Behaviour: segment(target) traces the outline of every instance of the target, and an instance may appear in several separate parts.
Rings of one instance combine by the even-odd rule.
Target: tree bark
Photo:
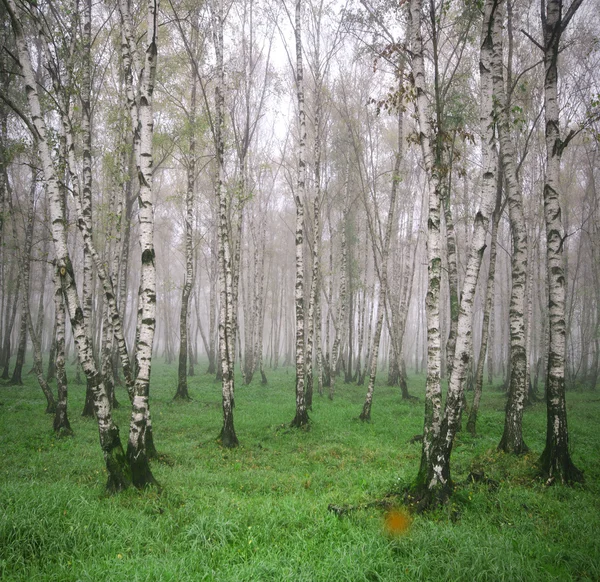
[[[423,41],[421,27],[422,0],[411,0],[409,11],[412,74],[415,93],[415,102],[418,136],[426,169],[428,193],[427,257],[428,271],[428,287],[426,297],[427,339],[427,367],[425,405],[425,414],[421,463],[416,482],[416,490],[424,488],[427,495],[445,501],[450,493],[449,475],[428,475],[434,467],[438,467],[433,460],[433,444],[439,436],[441,425],[441,344],[440,321],[441,251],[440,238],[441,188],[439,170],[433,156],[431,142],[432,131],[426,90]]]
[[[93,390],[96,416],[98,421],[100,441],[108,474],[107,489],[112,492],[126,488],[131,483],[131,473],[120,441],[118,427],[114,424],[101,376],[96,369],[86,331],[86,324],[77,292],[74,273],[68,250],[66,232],[62,208],[60,191],[48,142],[46,125],[43,117],[27,45],[13,0],[2,0],[9,14],[17,44],[20,65],[22,70],[30,112],[37,136],[38,146],[42,162],[47,193],[50,199],[50,212],[57,267],[62,291],[65,298],[81,365]]]
[[[481,126],[483,146],[483,175],[481,200],[473,220],[473,235],[462,288],[460,308],[457,326],[456,344],[443,417],[439,420],[437,404],[426,402],[426,411],[429,405],[433,410],[433,422],[428,425],[426,416],[421,464],[416,485],[422,507],[434,506],[447,500],[452,490],[450,459],[454,438],[459,428],[465,380],[472,351],[472,321],[475,293],[486,242],[487,229],[492,211],[496,190],[496,161],[493,154],[494,140],[493,91],[490,77],[492,40],[490,23],[493,17],[495,0],[487,0],[482,31],[480,59],[481,89]],[[422,140],[430,183],[430,193],[436,183],[436,171],[431,154],[427,155],[428,140]],[[422,66],[413,56],[413,72],[417,89],[424,78]],[[420,39],[420,30],[413,29],[413,53],[417,56],[422,53],[422,43]],[[417,92],[417,104],[419,108],[419,129],[426,137],[430,132],[423,133],[423,128],[427,127],[422,118],[425,108]],[[440,366],[431,366],[430,360],[437,364],[440,358],[439,350],[428,356],[428,383],[430,370],[438,371]],[[410,16],[414,19],[419,17],[412,10],[419,0],[413,0]],[[432,311],[429,302],[432,284],[430,275],[430,290],[428,294],[428,312]],[[430,226],[432,221],[432,205],[430,201]],[[435,384],[436,394],[439,394],[439,384]],[[439,236],[439,230],[433,233],[434,237]],[[431,238],[431,225],[428,232]]]
[[[304,295],[304,207],[306,172],[305,147],[306,141],[306,125],[304,103],[304,89],[302,43],[301,29],[302,15],[302,0],[296,0],[295,5],[296,78],[299,140],[298,145],[298,171],[296,188],[294,193],[296,208],[295,239],[296,267],[295,290],[296,325],[295,359],[296,363],[296,414],[291,423],[291,427],[305,427],[309,422],[305,398],[305,330]]]
[[[193,284],[193,236],[192,232],[196,174],[196,112],[197,108],[196,99],[197,86],[195,71],[192,71],[190,109],[188,117],[189,133],[189,152],[186,170],[187,176],[187,184],[185,200],[185,249],[186,269],[182,294],[180,314],[180,340],[178,364],[178,385],[174,399],[188,401],[190,400],[187,382],[188,342],[188,335],[189,327],[188,322],[189,302]],[[191,42],[194,46],[197,42],[197,29],[193,26]]]
[[[542,472],[551,481],[557,479],[564,483],[583,482],[583,474],[572,462],[569,449],[565,388],[565,363],[566,341],[565,310],[565,276],[563,268],[564,238],[559,195],[560,187],[559,177],[561,155],[570,138],[561,139],[559,125],[558,86],[558,60],[560,37],[583,0],[574,0],[563,18],[563,0],[543,0],[541,4],[541,17],[543,30],[545,79],[544,88],[546,155],[546,178],[544,186],[544,213],[546,228],[547,255],[546,259],[547,279],[549,290],[548,316],[549,320],[549,345],[546,384],[547,422],[546,445],[540,460]]]
[[[215,89],[215,102],[216,116],[214,132],[216,155],[216,174],[215,183],[218,212],[218,254],[219,268],[218,272],[219,282],[219,318],[218,327],[220,367],[221,371],[222,393],[223,425],[219,436],[223,447],[232,448],[239,444],[235,431],[233,419],[234,397],[234,355],[235,351],[234,318],[233,265],[229,224],[229,205],[224,183],[224,95],[225,85],[223,55],[223,0],[215,0],[213,7],[213,33],[217,70],[217,83]]]
[[[53,273],[54,289],[54,294],[56,325],[56,339],[55,373],[57,388],[57,404],[53,424],[53,428],[58,437],[72,436],[73,434],[68,417],[68,389],[66,372],[65,367],[65,342],[66,320],[66,310],[58,273],[55,268]]]
[[[510,134],[509,113],[504,81],[503,50],[502,32],[504,25],[504,0],[497,0],[493,24],[493,44],[492,65],[493,87],[500,144],[500,154],[507,193],[513,248],[511,260],[511,272],[512,276],[509,313],[510,327],[510,378],[509,391],[505,417],[504,431],[498,447],[502,451],[518,454],[527,452],[528,448],[523,440],[522,423],[526,384],[525,308],[525,286],[527,266],[527,236],[521,190],[516,170],[514,145]]]
[[[384,239],[381,246],[381,256],[378,257],[377,246],[375,237],[379,231],[369,221],[370,231],[373,244],[374,265],[379,279],[378,315],[372,342],[372,348],[369,365],[369,383],[362,411],[358,418],[362,420],[370,420],[374,386],[376,378],[377,364],[384,315],[386,308],[386,297],[388,286],[387,276],[388,270],[388,257],[394,222],[398,185],[400,181],[400,167],[402,156],[403,126],[403,117],[401,107],[398,112],[397,132],[397,148],[392,176],[390,203],[387,218]]]
[[[138,337],[135,354],[135,378],[127,453],[127,458],[131,468],[132,482],[138,489],[157,484],[149,465],[149,457],[155,454],[149,411],[149,388],[156,321],[156,280],[155,253],[153,240],[154,228],[154,214],[152,197],[153,169],[152,141],[153,137],[153,94],[156,74],[157,58],[158,0],[149,0],[147,4],[147,22],[143,70],[141,70],[137,115],[132,116],[132,123],[137,122],[137,126],[132,125],[137,145],[136,160],[139,183],[139,239],[141,254],[140,281],[138,300]],[[126,0],[121,0],[119,4],[124,34],[131,55],[135,54],[132,20]]]

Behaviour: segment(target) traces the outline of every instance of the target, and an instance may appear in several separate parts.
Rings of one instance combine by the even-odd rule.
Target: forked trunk
[[[483,299],[484,311],[482,326],[482,334],[478,360],[475,375],[474,397],[473,402],[467,423],[467,430],[474,436],[476,433],[476,425],[478,412],[482,394],[485,358],[488,351],[488,340],[490,333],[490,319],[494,295],[494,288],[497,248],[497,239],[499,222],[501,215],[501,208],[502,186],[501,174],[499,170],[498,175],[496,193],[496,203],[492,220],[492,226],[489,258],[488,279]]]
[[[495,0],[488,0],[485,5],[485,12],[482,32],[480,62],[481,84],[481,114],[480,118],[483,147],[483,173],[481,202],[473,220],[473,235],[462,288],[460,309],[457,325],[456,343],[443,418],[436,417],[438,401],[432,401],[427,393],[426,410],[430,409],[434,421],[428,425],[426,417],[421,464],[415,490],[423,507],[434,506],[447,500],[452,490],[450,459],[454,439],[460,426],[461,406],[464,396],[464,386],[472,350],[472,321],[475,295],[479,273],[486,244],[486,236],[496,191],[496,173],[497,165],[494,153],[494,124],[492,90],[490,70],[492,42],[490,24],[493,18]],[[432,157],[427,155],[428,140],[421,138],[430,182],[430,193],[435,189],[435,166],[431,164]],[[428,383],[430,371],[439,372],[439,349],[431,355],[431,344],[428,359]],[[422,56],[422,44],[419,30],[413,29],[413,52]],[[423,73],[422,62],[417,61],[414,71],[417,90],[424,77],[418,73]],[[422,117],[425,110],[417,92],[421,132],[426,126]],[[429,238],[439,236],[439,230],[433,233],[431,228],[433,207],[430,195]],[[413,28],[418,15],[415,6],[419,4],[419,0],[414,0],[411,9]],[[430,296],[433,285],[430,272],[430,286],[427,305],[428,311],[433,311],[430,305]],[[439,291],[439,277],[434,288]],[[439,395],[439,388],[436,384],[436,395]],[[428,317],[430,331],[431,321]]]
[[[136,161],[139,184],[139,238],[141,254],[140,281],[138,300],[138,321],[135,360],[136,373],[133,393],[127,456],[131,468],[132,482],[138,489],[157,484],[149,465],[149,458],[156,453],[153,442],[149,409],[149,389],[156,318],[156,280],[155,253],[153,241],[154,227],[154,213],[152,196],[153,170],[152,142],[153,136],[153,94],[156,74],[157,56],[158,9],[156,0],[149,0],[147,6],[147,30],[143,69],[138,90],[139,98],[137,109],[131,104],[134,142],[137,146]],[[119,4],[124,36],[129,48],[130,59],[135,53],[132,20],[127,1],[122,0]],[[131,88],[131,77],[128,75],[128,83]]]

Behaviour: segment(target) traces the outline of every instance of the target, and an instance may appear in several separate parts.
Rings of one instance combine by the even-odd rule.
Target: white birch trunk
[[[398,113],[398,124],[397,149],[392,177],[390,202],[380,260],[378,260],[377,244],[375,238],[380,229],[375,229],[371,220],[368,221],[373,245],[374,266],[378,274],[379,281],[378,314],[374,333],[369,365],[369,382],[364,404],[359,419],[370,421],[372,404],[377,368],[377,363],[384,315],[386,310],[388,283],[387,279],[389,251],[394,223],[398,185],[400,181],[400,167],[402,155],[402,140],[403,136],[402,125],[402,114],[401,109]]]
[[[139,205],[139,238],[141,254],[140,281],[138,300],[138,321],[135,357],[135,378],[127,455],[131,467],[133,484],[140,489],[156,483],[149,466],[149,457],[154,451],[149,410],[149,388],[156,319],[156,282],[155,253],[153,240],[154,216],[152,195],[153,169],[152,141],[153,137],[153,94],[156,74],[157,56],[158,0],[149,0],[147,4],[147,23],[143,69],[139,69],[140,76],[137,112],[132,106],[132,128],[136,120],[138,125],[134,130],[138,146],[136,160],[139,185],[138,201]],[[129,48],[129,54],[134,56],[134,40],[131,24],[132,20],[126,0],[121,0],[119,6],[125,39]],[[127,81],[127,85],[130,89],[132,84]]]
[[[19,58],[24,80],[27,98],[34,127],[37,133],[38,146],[43,169],[47,194],[49,198],[53,240],[57,265],[62,291],[65,298],[80,362],[94,395],[95,414],[98,422],[100,441],[108,473],[107,490],[116,491],[126,488],[131,483],[131,475],[121,443],[118,428],[114,423],[102,379],[96,368],[86,330],[86,324],[77,292],[74,273],[67,245],[66,227],[62,211],[61,195],[53,161],[47,139],[47,129],[42,113],[34,75],[28,49],[13,0],[2,0],[9,13],[16,39]]]
[[[295,344],[296,362],[296,413],[291,425],[295,427],[302,427],[307,425],[309,421],[305,398],[305,333],[304,292],[304,207],[306,172],[305,150],[306,146],[306,123],[305,116],[302,42],[301,32],[302,0],[296,0],[295,5],[296,78],[299,140],[298,145],[298,172],[296,188],[294,193],[296,208],[295,237],[295,254],[296,276],[295,282],[296,340]]]
[[[462,289],[460,308],[457,324],[455,355],[452,363],[443,421],[438,429],[433,424],[432,437],[429,452],[425,447],[426,434],[424,434],[424,443],[421,467],[417,485],[425,488],[421,503],[425,506],[445,502],[451,493],[450,456],[455,435],[459,427],[461,406],[466,375],[472,350],[472,327],[473,307],[478,278],[486,243],[487,228],[492,211],[496,190],[496,163],[494,155],[494,126],[492,88],[490,75],[492,41],[489,24],[495,0],[487,0],[485,7],[485,14],[482,35],[480,63],[481,83],[481,125],[483,148],[483,175],[481,200],[474,219],[472,241]]]
[[[549,297],[548,309],[549,331],[548,365],[546,380],[547,421],[546,445],[540,460],[542,470],[551,482],[556,479],[564,483],[583,482],[583,474],[572,462],[569,448],[565,391],[565,364],[566,342],[565,309],[565,277],[563,263],[564,238],[559,194],[560,190],[559,176],[561,155],[571,136],[562,141],[560,134],[558,96],[558,59],[560,38],[582,0],[574,0],[563,18],[562,11],[562,0],[543,0],[541,4],[541,15],[544,39],[544,57],[545,77],[544,90],[546,157],[546,178],[544,186],[544,213],[546,228],[547,255],[546,262]]]
[[[73,432],[70,425],[68,417],[68,391],[67,378],[65,368],[65,342],[66,320],[66,312],[64,300],[61,287],[59,274],[55,267],[53,270],[54,294],[56,324],[56,351],[55,372],[57,388],[57,404],[56,411],[53,423],[53,428],[57,436],[71,436]]]
[[[509,313],[510,327],[510,380],[509,393],[506,409],[504,431],[498,449],[519,454],[527,451],[522,434],[522,422],[526,385],[526,360],[524,315],[525,311],[525,287],[527,264],[527,238],[521,190],[516,170],[514,145],[510,134],[509,115],[504,80],[503,49],[502,34],[504,26],[504,0],[498,0],[493,18],[493,44],[492,65],[493,87],[500,147],[500,154],[507,193],[513,248],[511,263],[512,276]]]
[[[426,170],[428,186],[428,218],[427,241],[428,285],[426,297],[427,341],[427,368],[425,406],[425,415],[421,464],[416,485],[428,487],[431,482],[430,472],[432,443],[439,436],[441,421],[441,347],[440,314],[441,256],[440,231],[440,180],[439,169],[435,166],[431,143],[432,129],[425,80],[424,51],[421,27],[422,0],[410,0],[410,41],[412,54],[411,61],[414,86],[418,135]]]
[[[239,444],[235,432],[233,420],[234,396],[234,361],[235,343],[233,305],[234,300],[231,243],[229,227],[229,206],[224,184],[225,175],[224,160],[224,95],[225,85],[223,55],[223,0],[215,0],[213,7],[213,34],[217,67],[217,82],[215,90],[215,102],[216,114],[215,118],[216,180],[216,194],[218,210],[218,248],[219,312],[218,333],[222,391],[223,425],[220,436],[223,446],[230,448],[235,447]]]
[[[196,176],[196,96],[197,88],[196,73],[192,70],[190,109],[188,120],[190,134],[188,159],[186,171],[187,175],[187,185],[185,199],[185,261],[186,269],[182,294],[180,314],[180,340],[178,364],[178,384],[175,399],[190,401],[187,382],[188,342],[188,335],[189,327],[188,323],[189,303],[194,279],[193,264],[193,230],[192,232]],[[197,46],[197,34],[195,26],[192,33],[192,45]]]

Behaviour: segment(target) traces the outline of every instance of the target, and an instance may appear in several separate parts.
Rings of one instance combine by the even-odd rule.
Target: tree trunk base
[[[567,449],[560,450],[556,447],[551,448],[546,447],[539,461],[542,476],[547,479],[546,484],[551,485],[557,480],[563,484],[571,485],[575,483],[584,483],[584,473],[574,465],[572,461],[569,453]]]
[[[229,422],[225,422],[220,434],[219,439],[223,447],[228,448],[236,448],[239,444],[233,425],[233,421]]]
[[[86,390],[86,397],[84,407],[81,416],[87,418],[95,418],[94,399],[93,394],[89,386]]]
[[[290,425],[291,428],[307,428],[309,425],[310,419],[309,421],[308,413],[305,409],[302,413],[297,411],[295,416]]]
[[[187,386],[183,386],[179,385],[178,386],[176,393],[173,398],[174,401],[181,401],[188,402],[192,401],[192,399],[189,395],[188,391]]]
[[[147,425],[146,430],[145,438],[146,442],[146,455],[148,459],[158,459],[159,455],[154,443],[152,426]]]
[[[260,372],[261,376],[261,385],[267,385],[268,383],[267,378],[263,370],[261,368]]]
[[[422,513],[440,508],[447,504],[451,496],[453,489],[452,481],[450,477],[450,467],[449,462],[438,461],[441,465],[441,478],[435,478],[433,465],[428,468],[422,459],[418,475],[413,485],[406,490],[405,497],[405,502],[414,508],[418,513]]]
[[[141,451],[136,451],[129,443],[127,453],[127,457],[131,471],[131,482],[136,488],[142,490],[155,485],[160,491],[160,486],[152,474],[149,463],[149,456]]]
[[[106,485],[106,489],[109,494],[117,493],[126,489],[132,484],[131,474],[131,470],[126,458],[119,438],[117,436],[117,440],[105,453],[105,460],[108,473],[108,479]]]
[[[528,453],[529,449],[522,439],[518,442],[516,442],[505,435],[504,434],[498,446],[498,450],[508,454],[522,455]]]
[[[476,437],[476,415],[474,415],[470,414],[468,420],[466,428],[470,435],[474,437],[475,435]]]
[[[362,421],[365,421],[370,422],[371,418],[371,405],[369,402],[365,402],[361,413],[358,418]]]
[[[424,483],[412,487],[405,495],[405,503],[414,509],[418,513],[423,513],[441,508],[447,505],[450,499],[452,491],[452,486],[448,484],[443,485],[439,484],[432,488],[427,487]]]
[[[52,401],[48,401],[47,404],[47,406],[45,412],[47,414],[55,414],[57,409],[57,407],[56,403]]]
[[[69,422],[67,415],[66,408],[58,406],[57,408],[53,424],[53,428],[56,436],[60,438],[68,436],[73,436],[74,434]]]

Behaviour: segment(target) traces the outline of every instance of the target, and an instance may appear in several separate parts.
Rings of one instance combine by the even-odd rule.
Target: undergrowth
[[[58,439],[52,433],[52,418],[44,413],[45,401],[31,374],[23,387],[0,386],[0,580],[105,581],[211,580],[226,581],[355,581],[480,580],[497,581],[600,580],[600,532],[599,399],[593,392],[568,393],[567,399],[574,462],[585,471],[586,483],[578,487],[546,486],[536,478],[536,461],[544,446],[546,409],[542,403],[525,410],[524,437],[532,453],[517,458],[496,452],[504,417],[504,394],[489,388],[484,393],[476,438],[463,431],[458,435],[452,458],[452,473],[456,488],[448,507],[423,516],[415,516],[405,534],[394,536],[384,529],[385,510],[416,475],[421,449],[411,438],[422,431],[424,378],[411,376],[408,388],[420,401],[402,402],[398,389],[377,384],[370,424],[357,420],[366,388],[340,384],[334,401],[315,395],[309,431],[289,429],[294,413],[294,370],[270,372],[267,387],[257,378],[251,386],[236,385],[235,427],[241,446],[229,451],[216,442],[221,426],[220,385],[203,373],[189,379],[191,402],[173,402],[177,380],[176,365],[154,364],[151,391],[151,406],[156,445],[162,458],[151,467],[163,490],[131,490],[110,497],[104,493],[105,476],[95,421],[81,418],[85,387],[70,384],[70,418],[75,437]],[[114,412],[124,441],[127,437],[129,414],[125,392],[120,388],[117,395],[123,406]],[[475,483],[466,480],[471,472],[485,473],[486,480]],[[328,507],[353,507],[341,516]]]

